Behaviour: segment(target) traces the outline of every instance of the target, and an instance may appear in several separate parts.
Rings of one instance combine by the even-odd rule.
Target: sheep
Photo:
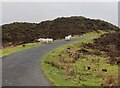
[[[53,42],[53,39],[48,38],[44,39],[46,38],[39,38],[38,41],[41,42],[46,43]]]
[[[42,39],[43,44],[44,43],[48,43],[48,39]]]
[[[53,42],[53,39],[48,38],[46,39],[47,43],[52,42]]]
[[[42,42],[44,39],[45,38],[40,38],[39,37],[38,42]]]
[[[39,38],[38,41],[39,42],[47,43],[47,40],[44,38]]]
[[[71,39],[72,36],[70,34],[69,36],[65,36],[65,40],[67,40],[67,41]]]
[[[65,40],[69,40],[71,39],[67,36],[66,35]]]

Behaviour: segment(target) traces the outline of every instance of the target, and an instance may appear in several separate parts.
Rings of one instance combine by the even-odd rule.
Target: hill
[[[111,33],[104,35],[99,38],[94,40],[94,43],[85,44],[84,47],[86,47],[88,49],[92,49],[98,53],[95,53],[95,54],[104,56],[104,57],[108,58],[109,62],[107,63],[114,64],[119,64],[120,62],[120,39],[119,41],[120,37],[120,30],[119,32]]]
[[[40,23],[25,23],[27,22],[21,23],[16,22],[14,23],[2,25],[2,37],[3,47],[11,46],[12,45],[14,46],[19,45],[25,43],[35,42],[35,40],[41,37],[43,37],[47,38],[47,37],[55,39],[59,39],[64,38],[64,36],[71,34],[72,35],[80,35],[84,33],[90,32],[94,30],[94,31],[101,30],[109,31],[110,30],[118,30],[118,27],[115,26],[109,23],[104,21],[91,19],[79,16],[74,16],[70,17],[64,17],[58,18],[54,20],[48,21],[44,21]]]

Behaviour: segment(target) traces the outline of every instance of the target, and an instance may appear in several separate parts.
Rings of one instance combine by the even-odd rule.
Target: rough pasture
[[[100,86],[103,84],[104,86],[108,85],[112,85],[112,84],[114,81],[111,83],[105,84],[105,81],[103,81],[103,78],[106,77],[107,79],[109,81],[112,79],[114,79],[114,76],[117,77],[118,71],[118,65],[112,65],[111,67],[111,64],[106,64],[106,58],[95,54],[91,54],[89,53],[94,52],[93,50],[83,47],[84,44],[90,42],[95,38],[100,37],[97,35],[93,37],[88,39],[88,38],[84,40],[73,43],[72,44],[66,45],[60,48],[58,48],[52,51],[45,56],[43,60],[42,66],[43,70],[47,77],[53,84],[53,85],[64,86],[96,86]],[[111,76],[111,79],[108,79],[107,77],[110,76]],[[119,80],[115,80],[116,82]],[[96,33],[92,34],[93,35]],[[115,85],[117,85],[116,83]]]

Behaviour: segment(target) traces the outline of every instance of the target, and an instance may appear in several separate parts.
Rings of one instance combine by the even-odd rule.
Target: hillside
[[[88,49],[92,49],[98,53],[94,53],[94,54],[101,55],[107,58],[108,58],[110,64],[120,64],[120,39],[119,41],[120,37],[120,32],[114,32],[116,33],[111,33],[104,35],[99,38],[94,40],[94,43],[85,44],[84,47],[86,47]],[[92,51],[91,54],[93,54]]]
[[[55,39],[58,39],[65,38],[63,37],[70,34],[75,35],[79,35],[85,33],[90,32],[94,30],[106,30],[104,31],[113,30],[118,30],[118,27],[115,26],[109,23],[104,21],[91,19],[79,16],[76,16],[72,17],[66,17],[58,18],[54,20],[50,21],[44,21],[40,23],[36,24],[38,23],[19,23],[17,22],[9,24],[2,25],[2,37],[3,47],[11,46],[12,45],[14,46],[19,45],[25,43],[35,42],[35,40],[41,37],[47,37]]]
[[[120,40],[118,40],[120,36],[120,32],[116,32],[107,34],[98,32],[92,32],[90,33],[92,34],[88,33],[84,36],[89,36],[89,38],[88,38],[68,44],[57,48],[51,51],[45,56],[43,58],[42,65],[41,65],[46,76],[53,84],[55,86],[81,86],[85,87],[94,86],[103,86],[103,88],[105,87],[105,86],[109,88],[111,86],[118,86],[119,84],[118,76],[119,76],[118,72],[118,67],[120,63],[120,46],[119,44]]]
[[[112,86],[118,86],[118,67],[120,62],[117,60],[120,60],[118,57],[120,56],[119,50],[116,50],[119,43],[114,43],[118,41],[118,37],[119,33],[115,33],[107,34],[106,36],[106,32],[102,32],[102,31],[100,32],[93,32],[85,34],[85,36],[89,36],[89,38],[86,38],[82,36],[83,38],[82,40],[74,42],[70,44],[65,45],[57,48],[51,51],[43,57],[41,65],[46,77],[47,78],[52,82],[54,86],[81,86],[85,87],[94,86],[101,86],[101,88]],[[109,48],[110,51],[114,51],[110,53],[109,52],[107,49],[108,44],[111,48],[112,46],[112,49]],[[114,49],[113,45],[116,46],[116,49]],[[110,63],[107,62],[111,59]],[[114,61],[118,63],[113,63]],[[102,36],[102,37],[99,36],[103,35]],[[119,59],[114,59],[117,58]]]

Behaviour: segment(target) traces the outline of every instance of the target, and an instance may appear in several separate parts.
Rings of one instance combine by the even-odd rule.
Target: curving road
[[[5,57],[3,57],[2,62],[2,85],[5,86],[49,86],[51,85],[45,77],[41,70],[40,65],[40,61],[43,56],[51,50],[55,48],[63,45],[66,44],[70,43],[77,40],[81,40],[85,38],[88,38],[86,37],[81,37],[79,38],[74,38],[70,40],[72,41],[67,41],[63,40],[56,42],[55,42],[51,44],[45,44],[41,46],[39,46],[29,49],[22,51],[17,52],[13,54],[9,55]]]

